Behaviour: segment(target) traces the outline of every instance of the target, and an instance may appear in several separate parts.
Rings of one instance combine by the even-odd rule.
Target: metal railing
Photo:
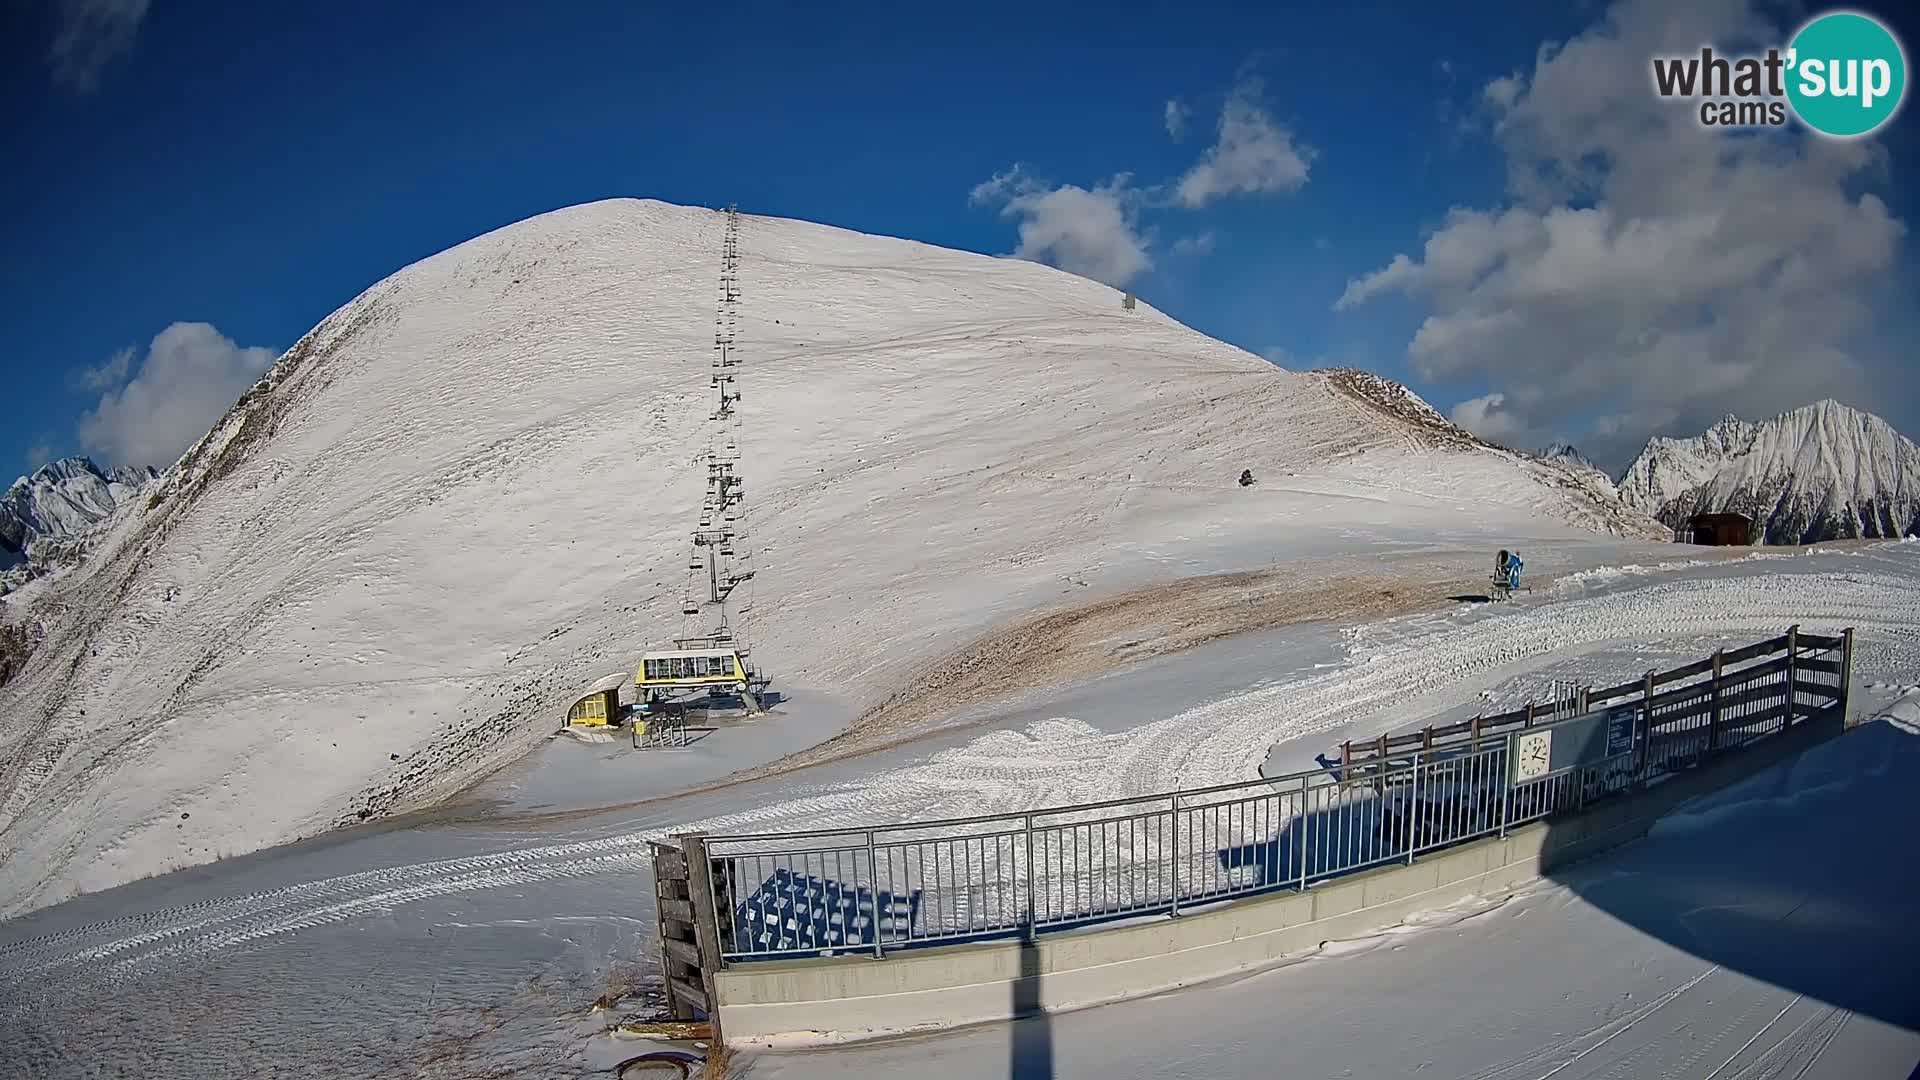
[[[1280,777],[1021,813],[861,828],[681,838],[685,853],[709,865],[718,962],[853,953],[878,956],[909,947],[1039,934],[1135,918],[1175,916],[1201,906],[1284,889],[1305,890],[1316,883],[1485,836],[1634,789],[1721,752],[1777,733],[1815,712],[1844,705],[1852,634],[1831,637],[1787,635],[1588,696],[1586,714],[1634,703],[1632,749],[1526,781],[1511,780],[1508,756],[1513,733],[1576,722],[1535,720],[1532,708],[1520,723],[1420,734],[1419,748]]]

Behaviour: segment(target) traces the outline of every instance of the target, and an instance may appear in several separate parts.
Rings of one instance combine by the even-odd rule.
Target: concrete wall
[[[1594,809],[1421,856],[1414,864],[1378,868],[1292,892],[1232,901],[1135,924],[1041,936],[1033,943],[1004,941],[911,950],[879,959],[857,956],[748,963],[718,973],[714,983],[724,1040],[733,1045],[805,1045],[899,1035],[1007,1019],[1018,1012],[1066,1010],[1133,998],[1257,970],[1329,940],[1360,935],[1395,925],[1416,912],[1440,907],[1470,896],[1504,898],[1553,868],[1641,837],[1653,821],[1687,798],[1722,787],[1842,732],[1843,712],[1837,707],[1783,734],[1636,794],[1600,804]]]

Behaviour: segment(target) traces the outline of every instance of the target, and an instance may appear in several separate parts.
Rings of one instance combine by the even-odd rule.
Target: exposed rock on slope
[[[1537,455],[1545,460],[1561,464],[1571,469],[1591,475],[1604,483],[1609,490],[1614,490],[1613,479],[1571,444],[1560,442],[1549,445]]]
[[[1756,424],[1728,416],[1695,439],[1654,438],[1629,467],[1618,487],[1623,499],[1678,530],[1698,512],[1736,512],[1753,517],[1763,544],[1798,544],[1838,538],[1887,537],[1920,533],[1920,448],[1877,416],[1827,399]]]
[[[1416,449],[1470,451],[1507,458],[1526,476],[1527,485],[1556,489],[1565,493],[1565,517],[1585,528],[1629,538],[1669,540],[1672,532],[1642,512],[1621,502],[1608,477],[1570,447],[1538,455],[1518,453],[1489,442],[1447,419],[1411,389],[1391,379],[1358,369],[1330,368],[1310,372],[1344,396],[1394,421],[1409,447]]]
[[[1348,397],[1368,407],[1405,424],[1412,431],[1425,436],[1434,445],[1456,448],[1498,449],[1448,419],[1404,384],[1364,370],[1348,368],[1323,368],[1311,372]]]

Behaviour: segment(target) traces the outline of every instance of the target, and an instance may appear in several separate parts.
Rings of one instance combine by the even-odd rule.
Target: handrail
[[[1669,669],[1665,689],[1654,672],[1622,685],[1633,745],[1617,743],[1620,705],[1582,693],[1578,715],[1526,706],[1496,729],[1478,721],[1401,736],[1401,755],[1182,790],[968,817],[736,834],[681,834],[675,847],[653,846],[662,956],[672,996],[703,1010],[712,997],[709,974],[734,963],[848,953],[884,958],[904,948],[1042,935],[1138,916],[1177,919],[1192,907],[1314,885],[1396,860],[1411,863],[1434,851],[1584,808],[1823,715],[1845,714],[1853,667],[1853,629],[1835,639],[1798,632]],[[1541,773],[1522,772],[1511,756],[1515,735],[1571,729],[1573,758]],[[1605,757],[1595,757],[1598,723],[1605,728]],[[1750,663],[1727,669],[1728,654]]]
[[[691,920],[699,934],[699,963],[691,966],[684,926],[662,960],[683,981],[738,961],[851,952],[879,957],[919,945],[1055,932],[1138,915],[1178,917],[1189,907],[1313,884],[1486,836],[1646,786],[1668,773],[1846,707],[1853,639],[1798,635],[1796,626],[1787,635],[1672,669],[1669,684],[1699,673],[1711,678],[1656,690],[1656,671],[1624,685],[1634,733],[1631,748],[1587,759],[1523,778],[1508,754],[1515,734],[1587,724],[1572,746],[1591,748],[1595,719],[1620,705],[1596,707],[1589,691],[1577,716],[1528,707],[1500,730],[1467,724],[1435,742],[1435,728],[1399,740],[1412,753],[1195,788],[1011,812],[918,821],[727,835],[681,834],[679,861],[655,851],[656,879],[670,892],[689,890],[691,905],[662,893],[662,919]],[[1727,670],[1726,656],[1759,661]]]
[[[1350,761],[1343,754],[1343,763],[1361,767],[1380,758],[1382,749],[1388,755],[1437,748],[1437,740],[1471,732],[1481,737],[1499,734],[1515,725],[1531,722],[1538,714],[1542,703],[1535,702],[1514,710],[1414,732],[1347,744],[1355,752]],[[1723,680],[1731,676],[1756,672],[1761,665],[1730,672],[1726,667],[1785,650],[1790,636],[1783,634],[1719,654]],[[1608,687],[1588,691],[1588,708],[1594,709],[1628,700],[1641,700],[1645,694],[1646,676]],[[1715,658],[1710,657],[1652,675],[1653,685],[1660,686],[1712,672]],[[1801,653],[1839,648],[1845,637],[1798,634],[1797,649]]]
[[[1318,767],[1272,777],[1260,777],[1196,788],[1182,788],[1084,803],[1042,807],[980,815],[790,831],[712,834],[706,837],[708,844],[807,839],[865,833],[869,830],[913,831],[950,828],[999,822],[1019,823],[1025,818],[1083,813],[1097,810],[1264,787],[1294,786],[1298,781],[1325,777],[1327,769]],[[1422,752],[1452,749],[1454,743],[1470,741],[1452,738],[1475,730],[1470,721],[1387,738],[1388,753],[1398,748]],[[1789,638],[1784,634],[1722,654],[1723,665],[1748,660],[1784,648]],[[1477,731],[1480,739],[1503,736],[1512,723],[1492,723],[1512,716],[1516,720],[1529,715],[1531,706],[1481,719]],[[1341,762],[1342,774],[1349,767],[1364,769],[1381,759],[1372,756]],[[1632,691],[1615,696],[1638,698],[1646,683],[1644,677],[1620,685]],[[1721,681],[1757,672],[1764,664],[1738,670],[1723,670]],[[1829,640],[1837,645],[1842,639],[1800,635],[1802,645],[1817,640],[1823,650]],[[1711,670],[1712,658],[1671,669],[1669,675],[1706,664],[1705,672]],[[1356,751],[1373,751],[1378,745],[1377,740],[1352,746]],[[1595,707],[1609,700],[1596,690],[1591,697]],[[1660,673],[1654,673],[1654,684],[1661,684]]]

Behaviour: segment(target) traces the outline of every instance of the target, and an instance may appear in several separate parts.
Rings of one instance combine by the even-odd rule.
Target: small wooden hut
[[[1754,522],[1752,518],[1740,513],[1723,512],[1696,514],[1689,520],[1689,529],[1693,543],[1702,545],[1733,546],[1752,544]]]

